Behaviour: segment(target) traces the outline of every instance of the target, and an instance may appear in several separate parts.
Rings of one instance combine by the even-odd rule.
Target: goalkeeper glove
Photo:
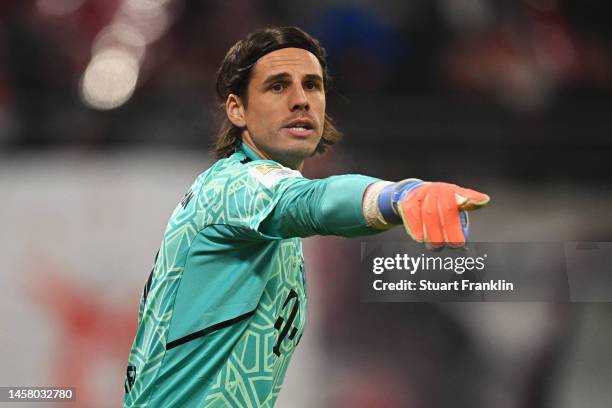
[[[417,242],[424,242],[434,248],[441,248],[446,244],[450,247],[462,247],[467,240],[469,233],[469,224],[467,211],[478,209],[487,204],[491,198],[485,194],[452,184],[437,182],[427,182],[417,179],[408,179],[399,182],[386,185],[378,194],[378,206],[380,213],[386,222],[392,224],[398,224],[403,223],[408,234]]]

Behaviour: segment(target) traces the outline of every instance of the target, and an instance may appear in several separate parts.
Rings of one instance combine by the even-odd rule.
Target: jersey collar
[[[247,157],[252,160],[262,160],[262,158],[257,155],[258,154],[246,144],[244,143],[240,143],[240,144],[236,149],[236,151],[241,153],[245,155]]]

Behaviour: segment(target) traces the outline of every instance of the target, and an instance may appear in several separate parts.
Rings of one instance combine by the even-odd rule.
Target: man
[[[130,355],[125,387],[125,407],[272,407],[278,395],[292,354],[302,335],[306,317],[306,299],[301,238],[314,235],[360,236],[377,233],[403,223],[413,239],[434,246],[462,246],[466,239],[459,211],[477,208],[490,200],[486,195],[446,183],[427,183],[414,179],[394,183],[356,174],[311,181],[300,174],[305,159],[335,143],[341,136],[325,113],[328,76],[324,50],[308,34],[292,26],[255,31],[230,49],[218,70],[217,93],[226,114],[216,147],[217,163],[200,175],[172,215],[141,300],[138,331]]]

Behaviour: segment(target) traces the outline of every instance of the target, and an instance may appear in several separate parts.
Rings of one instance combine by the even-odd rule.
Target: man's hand
[[[434,248],[440,248],[446,245],[450,247],[463,247],[468,237],[468,219],[466,211],[474,210],[482,207],[488,203],[490,199],[488,195],[469,189],[463,188],[453,184],[437,182],[426,182],[416,179],[408,179],[385,187],[379,194],[379,208],[384,218],[393,223],[401,220],[408,234],[417,242],[424,242]]]

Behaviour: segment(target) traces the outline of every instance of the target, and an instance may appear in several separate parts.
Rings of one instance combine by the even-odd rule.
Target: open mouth
[[[284,127],[291,130],[300,131],[305,131],[312,130],[313,126],[311,122],[309,121],[293,121],[288,125]]]
[[[303,138],[308,137],[313,134],[314,124],[312,120],[308,118],[298,118],[291,121],[284,126],[285,132],[294,137]]]
[[[311,128],[307,126],[292,126],[287,128],[293,130],[298,131],[304,131],[311,130]]]
[[[292,126],[284,128],[285,132],[291,136],[299,138],[306,138],[310,137],[313,133],[313,131],[312,127],[301,125],[299,126],[295,125],[297,126]]]

